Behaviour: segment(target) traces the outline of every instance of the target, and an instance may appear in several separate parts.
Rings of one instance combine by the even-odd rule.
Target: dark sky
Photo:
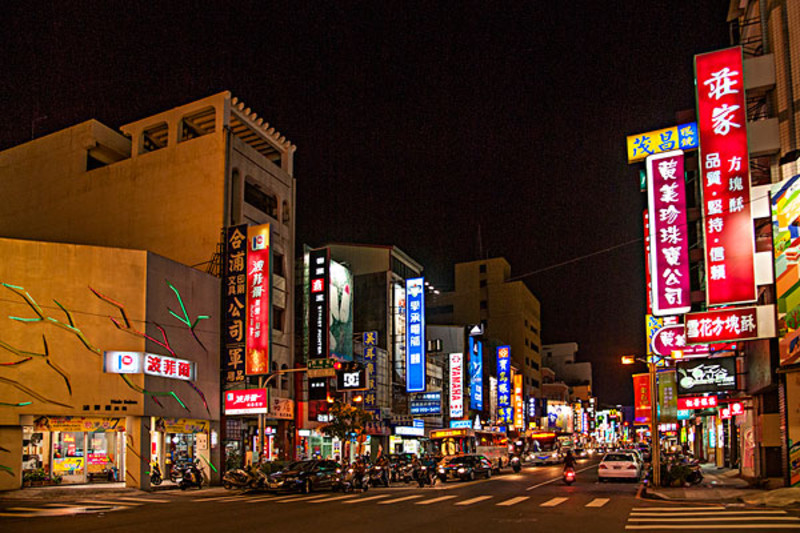
[[[228,89],[299,147],[296,153],[298,239],[313,245],[331,241],[395,244],[422,263],[432,283],[452,287],[452,264],[478,258],[478,226],[481,230],[484,254],[507,257],[515,277],[608,249],[612,250],[523,278],[541,301],[543,342],[579,342],[579,359],[594,362],[595,391],[604,403],[631,403],[630,369],[619,366],[619,354],[643,352],[644,276],[642,237],[643,194],[638,191],[638,168],[626,165],[625,136],[675,124],[674,112],[693,107],[692,55],[728,46],[727,0],[664,1],[392,2],[202,2],[174,9],[169,2],[8,2],[0,10],[4,28],[0,35],[0,150],[30,140],[32,119],[37,137],[93,117],[113,127]]]

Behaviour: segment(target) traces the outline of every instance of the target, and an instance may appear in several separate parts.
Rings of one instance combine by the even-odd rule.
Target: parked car
[[[635,454],[631,452],[625,452],[619,451],[606,454],[601,461],[598,467],[598,481],[605,481],[612,479],[630,479],[637,480],[641,477],[642,466]]]
[[[324,489],[328,490],[332,488],[334,483],[339,466],[336,462],[327,460],[308,460],[304,461],[297,461],[289,464],[284,469],[269,476],[266,488],[271,491],[282,492],[302,492],[307,493],[317,490]]]
[[[473,480],[478,476],[484,476],[489,479],[492,474],[493,465],[487,458],[481,455],[471,454],[447,458],[437,467],[437,474],[440,480],[444,482],[450,479]]]
[[[589,452],[585,448],[581,447],[576,447],[573,452],[574,457],[577,458],[586,458],[589,456]]]
[[[557,464],[563,461],[563,457],[555,450],[548,450],[546,451],[537,451],[533,452],[528,456],[527,461],[534,466],[539,465]]]

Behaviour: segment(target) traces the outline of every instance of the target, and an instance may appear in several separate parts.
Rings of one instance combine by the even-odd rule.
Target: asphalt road
[[[662,531],[668,529],[734,531],[773,531],[777,529],[800,529],[800,519],[793,513],[780,510],[754,510],[741,507],[655,502],[637,498],[638,483],[597,483],[596,461],[579,462],[577,482],[568,487],[561,479],[561,466],[527,467],[519,474],[508,473],[485,480],[463,483],[453,482],[433,487],[400,486],[370,489],[366,494],[316,493],[309,495],[274,495],[267,493],[247,493],[213,488],[185,492],[173,491],[160,493],[67,501],[0,501],[0,531],[78,533],[94,531],[162,533],[196,533],[212,531],[340,532],[366,533],[401,532],[473,533],[546,531],[559,533],[580,532]]]

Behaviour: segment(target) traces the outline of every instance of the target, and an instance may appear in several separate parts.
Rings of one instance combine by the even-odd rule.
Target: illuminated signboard
[[[688,312],[691,308],[690,296],[689,247],[686,219],[686,200],[683,151],[677,150],[647,157],[648,196],[650,239],[650,277],[652,288],[652,300],[653,314],[657,316],[674,315]]]
[[[327,248],[310,250],[309,255],[309,348],[308,359],[328,358],[329,326],[329,315],[328,302],[329,294],[327,289],[329,285],[329,252]]]
[[[744,414],[744,406],[742,402],[735,401],[737,402],[732,402],[725,405],[719,409],[720,417],[722,419],[729,419],[735,416],[742,415]]]
[[[245,378],[245,350],[247,277],[246,273],[247,263],[247,224],[226,228],[226,255],[224,263],[225,270],[223,284],[224,320],[222,331],[222,342],[224,349],[223,357],[224,365],[224,380],[228,383],[243,382]]]
[[[523,374],[516,374],[513,379],[514,385],[514,425],[517,430],[524,430],[525,426],[524,425],[525,418],[524,414],[523,393]]]
[[[224,406],[226,415],[259,414],[266,414],[268,405],[267,393],[266,389],[247,389],[243,390],[233,390],[224,392]]]
[[[800,360],[800,298],[800,265],[798,261],[798,250],[800,250],[800,203],[800,175],[797,175],[771,186],[772,225],[775,277],[775,286],[779,326],[779,343],[780,365],[796,364]]]
[[[713,396],[691,397],[679,397],[677,401],[678,410],[687,410],[713,408],[718,406],[718,402],[717,397],[712,395]]]
[[[142,373],[153,376],[189,381],[195,381],[197,376],[196,363],[192,361],[161,355],[142,352],[114,351],[104,351],[104,372],[120,374],[138,374]]]
[[[464,414],[463,387],[463,355],[460,353],[450,353],[450,383],[449,412],[451,418],[461,418]]]
[[[651,155],[677,150],[689,151],[698,148],[698,132],[696,123],[687,123],[681,125],[635,135],[627,136],[627,144],[628,162],[632,163],[644,160]]]
[[[483,375],[482,371],[483,353],[483,343],[470,335],[468,343],[469,347],[470,403],[470,408],[479,411],[483,409]]]
[[[406,392],[424,392],[426,388],[426,357],[425,324],[424,277],[406,279]]]
[[[364,395],[364,406],[367,410],[375,408],[376,402],[376,373],[377,349],[378,335],[377,330],[363,333],[364,354],[363,357],[366,369],[367,381],[367,390]]]
[[[497,390],[498,422],[502,425],[509,425],[513,424],[513,409],[511,405],[511,376],[510,353],[510,346],[499,346],[497,349]]]
[[[467,435],[467,430],[462,428],[460,429],[447,429],[437,430],[431,431],[430,435],[430,439],[443,438],[462,437]]]
[[[651,413],[651,401],[650,378],[649,374],[635,374],[632,376],[633,382],[635,410],[635,422],[639,424],[645,424],[650,423]]]
[[[677,374],[678,394],[684,395],[735,390],[737,385],[736,376],[736,362],[734,356],[709,359],[696,359],[688,361],[683,361],[676,363]]]
[[[650,263],[650,252],[651,254],[650,237],[649,212],[646,208],[643,213],[644,240],[645,248],[645,265],[647,312],[648,315],[652,315],[652,285]]]
[[[349,361],[353,360],[353,275],[344,265],[332,260],[329,263],[329,308],[330,313],[329,320],[329,348],[331,356],[340,360]]]
[[[471,429],[474,423],[470,420],[451,420],[450,423],[450,427],[453,428],[467,428]]]
[[[697,108],[700,142],[700,159],[705,237],[706,301],[709,306],[752,302],[757,299],[754,260],[754,227],[751,214],[751,192],[742,53],[741,46],[695,56]]]
[[[743,308],[731,308],[715,311],[686,314],[686,339],[688,344],[700,343],[704,344],[728,341],[734,341],[759,338],[759,322],[758,317],[759,313],[757,307],[747,307]]]
[[[434,393],[424,393],[409,400],[409,410],[411,415],[437,415],[441,413],[441,392],[436,392]]]
[[[271,330],[270,324],[271,304],[271,279],[270,224],[248,227],[247,270],[247,325],[245,367],[245,375],[257,375],[269,373]]]

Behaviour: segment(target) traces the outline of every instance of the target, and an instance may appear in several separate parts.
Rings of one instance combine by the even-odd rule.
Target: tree
[[[358,442],[363,442],[363,437],[366,432],[366,427],[368,422],[372,421],[373,417],[371,413],[358,406],[341,402],[337,400],[329,407],[330,422],[321,428],[323,433],[328,436],[337,438],[345,444],[349,443],[351,437],[355,435]],[[342,451],[345,457],[349,456],[347,448]]]

